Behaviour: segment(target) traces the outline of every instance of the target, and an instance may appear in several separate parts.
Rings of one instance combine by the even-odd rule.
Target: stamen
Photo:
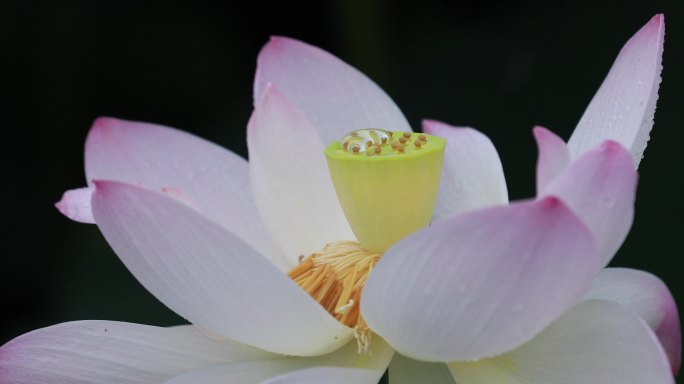
[[[350,241],[342,241],[328,244],[320,251],[309,255],[288,273],[289,277],[316,300],[329,313],[344,325],[354,328],[354,333],[357,340],[359,353],[367,353],[370,343],[370,331],[360,312],[360,302],[363,288],[370,273],[381,256],[379,253],[372,253],[367,251],[358,243]]]

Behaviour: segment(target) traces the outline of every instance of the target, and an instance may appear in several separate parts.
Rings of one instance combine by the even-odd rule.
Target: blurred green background
[[[64,190],[84,185],[82,145],[92,120],[103,115],[160,123],[190,131],[246,156],[245,127],[252,109],[251,88],[256,55],[271,34],[291,36],[322,47],[363,71],[389,93],[417,130],[423,117],[477,128],[490,137],[501,155],[512,200],[533,197],[536,150],[530,128],[540,123],[567,139],[625,41],[656,13],[666,13],[666,36],[663,77],[654,130],[641,167],[635,223],[613,265],[644,269],[663,278],[679,303],[684,303],[684,287],[680,265],[684,213],[682,171],[684,76],[684,1],[511,2],[393,1],[343,0],[305,4],[251,2],[234,6],[225,1],[123,1],[0,2],[0,41],[2,45],[2,105],[8,108],[3,120],[4,169],[9,170],[3,189],[5,207],[0,287],[0,344],[37,327],[78,319],[108,319],[159,325],[179,324],[183,321],[146,292],[119,262],[95,226],[74,223],[61,216],[53,206]]]

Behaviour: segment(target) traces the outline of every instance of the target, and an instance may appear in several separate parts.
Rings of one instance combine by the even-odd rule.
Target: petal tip
[[[617,141],[611,140],[606,140],[602,145],[601,143],[600,148],[603,152],[612,154],[617,153],[621,151],[627,152],[625,148],[619,143]]]
[[[310,47],[309,45],[299,40],[289,37],[278,35],[271,35],[269,39],[260,52],[257,59],[258,63],[264,60],[277,59],[283,51],[290,48],[299,47]]]
[[[102,141],[106,141],[112,138],[118,128],[121,127],[122,120],[112,117],[103,116],[95,118],[86,139],[86,151],[95,142]]]
[[[535,135],[536,137],[536,135],[548,133],[549,131],[546,127],[539,125],[535,125],[532,130]]]
[[[547,128],[543,126],[539,125],[535,125],[532,129],[532,132],[534,137],[538,142],[551,137],[555,137],[556,135]]]
[[[538,203],[541,208],[546,211],[553,211],[559,209],[566,209],[565,205],[559,197],[553,196],[547,196],[538,200]]]
[[[660,27],[664,25],[665,21],[665,18],[663,13],[659,13],[659,14],[654,15],[648,23],[648,25],[660,28]]]
[[[92,213],[91,204],[91,198],[93,189],[89,187],[68,190],[63,193],[62,197],[55,205],[56,209],[63,215],[72,220],[82,223],[91,224],[95,223]]]
[[[101,116],[96,118],[93,122],[92,126],[92,130],[99,130],[97,131],[108,130],[110,129],[120,120],[112,117],[103,116]]]
[[[607,159],[612,159],[623,162],[628,163],[633,165],[632,158],[630,152],[620,143],[616,141],[612,140],[607,140],[598,146],[598,151]]]
[[[661,38],[664,33],[665,21],[664,14],[660,13],[653,16],[634,36],[654,36],[651,38]]]

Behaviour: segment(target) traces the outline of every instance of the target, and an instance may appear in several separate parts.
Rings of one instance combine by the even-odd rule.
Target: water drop
[[[371,147],[379,145],[385,145],[389,143],[392,135],[392,132],[381,129],[371,128],[354,131],[344,136],[341,142],[342,148],[351,153],[357,154],[358,153],[363,153]]]

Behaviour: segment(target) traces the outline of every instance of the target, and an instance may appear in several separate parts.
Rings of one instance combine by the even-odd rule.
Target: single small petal
[[[429,134],[445,138],[447,142],[444,158],[443,169],[438,200],[436,204],[434,219],[437,220],[449,217],[462,212],[492,205],[504,204],[508,202],[507,188],[502,166],[497,151],[489,139],[483,134],[471,128],[450,126],[446,124],[426,119],[423,123],[423,131]]]
[[[326,145],[352,131],[365,128],[379,128],[394,131],[411,131],[410,126],[399,109],[384,91],[362,73],[325,51],[297,40],[284,37],[272,37],[259,54],[254,85],[254,99],[255,105],[260,102],[269,84],[275,85],[316,129],[322,141]]]
[[[257,205],[268,228],[294,267],[300,255],[307,255],[320,250],[328,243],[341,240],[355,239],[342,210],[330,177],[323,152],[324,146],[307,120],[290,105],[288,100],[272,85],[266,91],[256,107],[248,125],[247,139],[249,152],[249,163],[252,188]]]
[[[545,189],[542,196],[559,196],[587,225],[593,232],[597,242],[601,267],[608,264],[625,239],[632,224],[637,181],[637,174],[628,152],[619,143],[608,141],[597,148],[586,153],[576,160]]]
[[[568,145],[572,158],[576,158],[606,140],[613,140],[619,142],[629,150],[635,167],[639,165],[648,141],[653,122],[661,77],[665,25],[663,14],[657,14],[625,44],[604,81],[589,105],[570,138]]]
[[[282,256],[264,227],[252,198],[247,163],[245,159],[217,145],[185,132],[154,124],[127,121],[111,118],[98,118],[94,123],[86,140],[85,157],[86,176],[90,187],[94,179],[120,181],[158,191],[173,189],[185,196],[188,203],[204,215],[225,227],[283,268]]]
[[[370,354],[358,354],[356,342],[352,341],[345,346],[336,351],[326,355],[307,358],[287,357],[277,360],[266,360],[232,364],[223,364],[185,374],[166,382],[165,384],[197,384],[284,383],[342,383],[377,384],[385,371],[393,354],[392,348],[385,342],[379,338],[374,338]]]
[[[642,320],[618,304],[601,300],[590,300],[579,304],[552,324],[530,342],[504,355],[472,363],[462,362],[448,364],[457,383],[478,384],[506,383],[515,384],[548,383],[559,384],[674,384],[667,359],[655,336]]]
[[[644,271],[622,268],[606,268],[598,275],[585,299],[600,299],[613,301],[621,304],[644,320],[655,333],[668,356],[674,373],[678,373],[681,363],[681,340],[680,321],[675,300],[666,285],[657,277],[650,273]]]
[[[446,364],[442,363],[429,363],[407,358],[399,354],[395,354],[388,368],[389,374],[389,382],[392,384],[414,384],[418,383],[441,384],[456,384],[450,371]]]
[[[100,229],[111,246],[127,267],[140,282],[165,305],[207,332],[273,352],[294,355],[315,355],[329,352],[344,344],[351,336],[351,330],[338,322],[288,277],[236,236],[185,205],[160,193],[122,183],[98,181],[93,198],[93,212]]]
[[[56,208],[65,216],[75,221],[90,224],[94,224],[95,222],[92,212],[91,203],[91,198],[94,188],[90,187],[86,187],[65,191],[60,201],[55,204]]]
[[[234,363],[266,359],[275,359],[279,356],[233,342],[221,342],[208,338],[191,326],[165,328],[110,321],[78,321],[60,324],[28,333],[9,342],[0,348],[0,382],[10,384],[62,384],[85,383],[96,384],[123,383],[158,383],[183,373],[221,363]]]
[[[379,334],[399,352],[409,357],[425,361],[473,360],[506,352],[529,340],[581,298],[589,287],[595,274],[597,261],[594,238],[584,224],[556,198],[545,199],[472,211],[438,223],[404,239],[388,250],[373,270],[364,289],[361,304],[362,313],[370,328]]]
[[[538,147],[538,156],[536,170],[537,194],[540,195],[545,188],[570,164],[570,154],[564,141],[552,132],[542,126],[538,126],[533,129],[533,133]]]

